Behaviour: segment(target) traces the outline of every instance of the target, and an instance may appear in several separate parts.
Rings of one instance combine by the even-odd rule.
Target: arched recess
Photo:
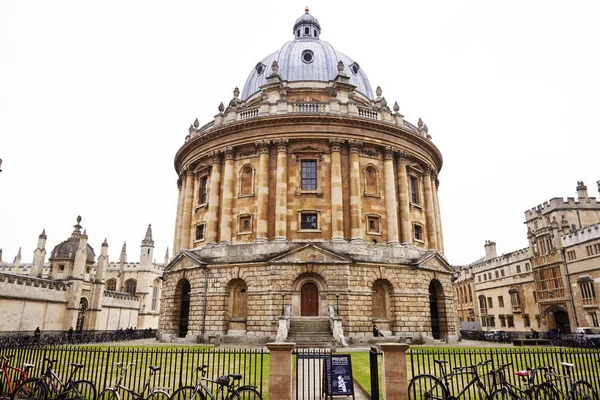
[[[239,174],[238,181],[239,183],[238,192],[240,196],[250,196],[254,195],[254,179],[255,173],[254,169],[250,164],[246,164],[240,169]]]
[[[378,171],[376,167],[372,164],[368,164],[363,170],[364,178],[364,195],[369,196],[380,196],[379,186]]]
[[[80,301],[79,306],[76,324],[76,330],[79,332],[84,330],[85,328],[85,318],[86,312],[89,306],[89,303],[86,297],[81,297]]]
[[[117,284],[117,280],[115,279],[108,279],[105,283],[105,290],[110,291],[116,291]]]
[[[373,283],[372,290],[372,317],[373,323],[377,325],[378,329],[381,331],[391,332],[391,296],[393,289],[392,283],[385,279],[378,279]]]
[[[247,295],[248,287],[246,282],[242,279],[233,279],[226,286],[227,295],[225,299],[227,313],[225,326],[228,335],[242,334],[246,334],[247,312]]]
[[[560,329],[561,334],[571,334],[571,326],[569,318],[569,314],[566,309],[560,306],[556,305],[552,305],[545,310],[546,317],[547,329]]]
[[[307,273],[299,276],[292,285],[292,316],[320,316],[329,315],[328,311],[327,294],[327,286],[325,281],[320,275],[313,273]],[[331,300],[331,305],[334,305],[334,300]]]
[[[136,294],[137,286],[137,281],[134,279],[129,279],[125,281],[124,288],[124,292],[134,295]]]
[[[448,337],[448,320],[446,298],[443,287],[439,280],[434,279],[430,281],[429,290],[429,303],[431,334],[434,339],[442,339]]]
[[[191,296],[191,287],[189,281],[183,277],[178,283],[175,290],[174,307],[175,307],[174,320],[177,324],[177,329],[178,337],[185,338],[188,332],[189,324],[189,316]]]

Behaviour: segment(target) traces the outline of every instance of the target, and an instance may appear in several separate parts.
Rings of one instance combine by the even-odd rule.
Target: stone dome
[[[78,217],[77,222],[78,223],[74,226],[74,230],[70,238],[66,240],[55,246],[51,253],[50,258],[53,259],[75,259],[75,254],[79,245],[79,241],[81,234],[81,224],[80,226],[81,217]],[[93,263],[95,259],[95,253],[93,248],[88,244],[87,247],[87,262]]]
[[[310,15],[307,8],[304,14],[296,20],[293,30],[294,40],[287,42],[277,51],[263,58],[250,73],[242,91],[241,99],[246,100],[255,93],[259,91],[261,86],[266,83],[266,78],[272,73],[271,66],[276,60],[279,68],[278,73],[283,81],[317,81],[326,82],[333,81],[338,74],[338,62],[342,61],[344,65],[344,73],[350,78],[349,83],[356,86],[356,90],[373,101],[373,93],[368,79],[365,73],[357,62],[337,50],[329,43],[320,39],[321,27],[317,19]]]

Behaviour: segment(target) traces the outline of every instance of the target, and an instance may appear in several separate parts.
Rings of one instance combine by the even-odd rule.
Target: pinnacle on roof
[[[142,246],[153,247],[154,247],[154,242],[152,237],[152,233],[151,224],[148,225],[148,226],[144,240],[142,242]]]

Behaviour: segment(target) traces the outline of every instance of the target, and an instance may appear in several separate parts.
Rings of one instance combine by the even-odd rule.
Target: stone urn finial
[[[218,107],[219,112],[223,112],[225,109],[223,102],[222,101]]]
[[[419,128],[423,128],[424,123],[423,122],[421,118],[419,118],[418,122],[418,126]]]
[[[193,126],[194,128],[198,128],[199,126],[199,122],[197,118],[196,118],[194,122],[193,121]]]
[[[394,112],[399,112],[400,108],[398,102],[396,101],[393,107]]]
[[[376,89],[376,94],[378,98],[381,97],[382,93],[382,90],[380,86],[379,85]]]
[[[344,72],[345,66],[344,68],[344,64],[341,60],[339,61],[338,62],[337,66],[338,72],[339,74],[343,74]]]
[[[236,98],[239,96],[240,92],[238,87],[236,86],[234,89],[233,94],[235,99]]]
[[[279,66],[277,60],[274,60],[271,67],[272,69],[273,74],[278,74]]]

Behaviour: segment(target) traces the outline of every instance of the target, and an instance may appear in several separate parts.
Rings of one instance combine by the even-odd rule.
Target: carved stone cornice
[[[332,152],[339,152],[341,151],[341,147],[344,143],[344,141],[343,139],[335,138],[331,138],[333,139],[329,139],[330,148]]]

